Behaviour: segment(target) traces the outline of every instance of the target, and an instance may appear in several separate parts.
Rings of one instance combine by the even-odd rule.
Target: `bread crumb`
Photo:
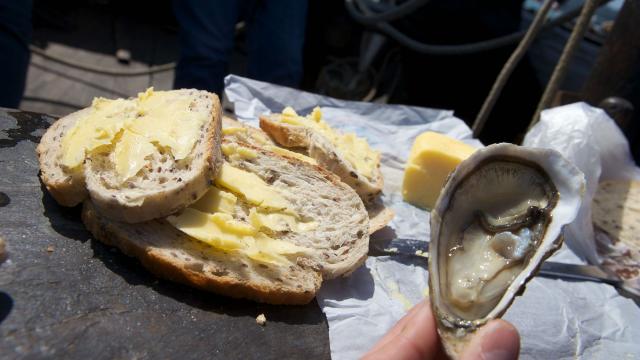
[[[256,323],[262,326],[265,326],[267,320],[265,315],[263,314],[261,314],[256,317]]]
[[[50,245],[49,245],[46,250],[46,251],[50,253],[54,251],[54,246]]]

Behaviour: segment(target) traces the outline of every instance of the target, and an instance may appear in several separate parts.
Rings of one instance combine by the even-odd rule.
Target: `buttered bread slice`
[[[94,236],[105,243],[117,246],[126,253],[139,259],[146,268],[162,277],[225,295],[278,304],[298,304],[310,302],[323,280],[349,274],[363,263],[367,256],[369,221],[362,202],[353,190],[328,171],[298,159],[281,156],[268,150],[225,138],[221,146],[224,161],[214,182],[203,197],[188,207],[164,219],[158,219],[138,224],[129,224],[103,218],[90,201],[84,203],[83,220]]]
[[[286,147],[299,147],[304,148],[309,156],[317,161],[319,165],[339,176],[341,180],[353,188],[365,203],[372,203],[381,192],[383,187],[383,179],[380,169],[380,154],[369,146],[365,139],[358,137],[354,134],[344,134],[331,128],[322,118],[322,111],[317,107],[307,117],[299,116],[292,108],[286,107],[281,114],[274,114],[260,117],[260,127],[274,139],[279,144]]]
[[[134,98],[109,100],[102,98],[94,99],[91,107],[61,118],[48,129],[37,149],[40,165],[42,181],[55,199],[63,206],[75,206],[90,196],[93,205],[103,216],[128,223],[135,223],[166,216],[194,202],[206,192],[217,172],[220,161],[219,147],[221,134],[221,109],[218,97],[205,91],[192,90],[156,91],[151,88]]]
[[[319,165],[316,160],[306,155],[308,152],[303,148],[296,147],[288,149],[279,146],[262,130],[248,125],[233,119],[227,116],[223,116],[223,135],[225,139],[242,142],[266,149],[282,156],[289,157],[304,161],[313,165]],[[369,216],[369,233],[371,234],[385,227],[392,220],[395,215],[393,211],[385,206],[379,197],[365,203],[365,207]]]

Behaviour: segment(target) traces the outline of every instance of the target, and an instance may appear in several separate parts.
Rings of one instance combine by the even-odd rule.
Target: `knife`
[[[551,278],[560,278],[574,280],[600,282],[608,284],[625,291],[637,297],[640,296],[640,292],[634,288],[626,285],[624,281],[614,276],[607,273],[597,266],[562,263],[549,261],[545,261],[540,268],[538,275]],[[370,241],[369,256],[376,256],[389,255],[392,256],[401,256],[420,257],[428,259],[428,242],[414,239],[399,238],[388,241],[378,241],[374,240]]]

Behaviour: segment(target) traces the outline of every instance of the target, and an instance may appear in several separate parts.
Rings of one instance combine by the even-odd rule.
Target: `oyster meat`
[[[584,174],[554,150],[526,148],[510,144],[496,144],[479,150],[460,164],[450,176],[431,214],[431,236],[429,270],[429,281],[432,306],[437,319],[438,329],[446,351],[451,357],[456,358],[469,340],[469,335],[490,320],[501,316],[524,287],[525,282],[534,276],[542,262],[562,244],[562,228],[574,219],[579,209],[584,188]]]

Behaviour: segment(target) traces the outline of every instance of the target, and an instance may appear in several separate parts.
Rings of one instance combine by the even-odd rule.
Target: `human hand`
[[[384,359],[399,359],[408,360],[431,359],[447,359],[441,346],[436,328],[436,322],[429,303],[426,299],[413,307],[363,358],[367,360]],[[511,324],[503,320],[492,320],[475,334],[462,355],[461,360],[481,359],[486,360],[512,360],[518,358],[520,343],[518,331]]]

